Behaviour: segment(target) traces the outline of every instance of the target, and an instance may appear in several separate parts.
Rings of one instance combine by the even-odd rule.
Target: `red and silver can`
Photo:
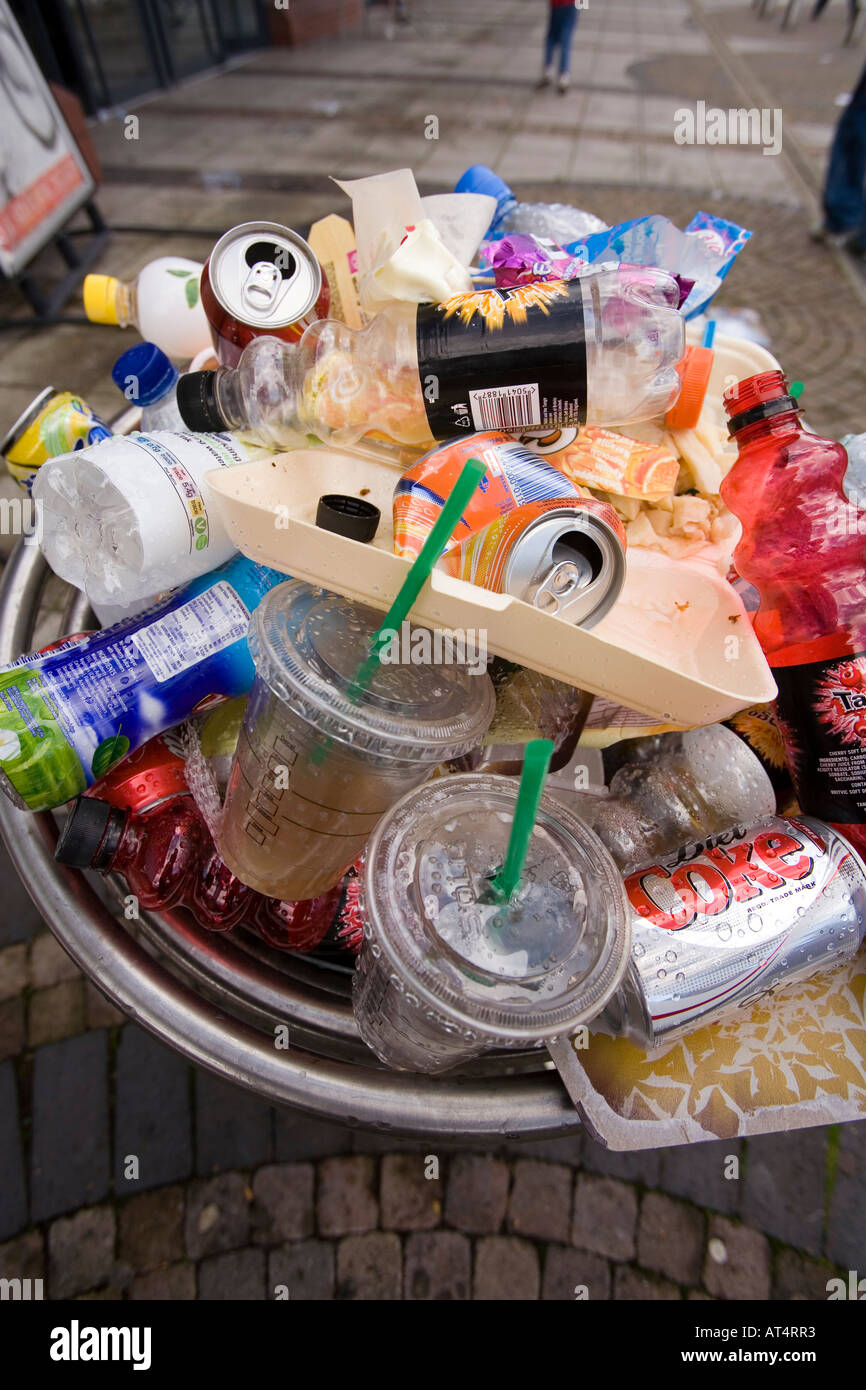
[[[238,225],[223,235],[214,246],[201,277],[201,302],[210,324],[216,354],[222,365],[235,367],[244,348],[256,336],[265,335],[296,342],[311,323],[328,315],[330,296],[329,285],[311,248],[298,234],[276,223],[251,222]]]
[[[729,1017],[764,995],[854,957],[866,932],[866,868],[857,853],[837,831],[812,818],[771,817],[749,830],[736,828],[629,873],[624,883],[632,911],[633,955],[623,984],[598,1021],[602,1030],[626,1035],[648,1049],[658,1048],[708,1023]]]
[[[587,629],[607,614],[619,595],[625,579],[625,533],[617,514],[609,504],[590,498],[561,498],[527,503],[496,519],[444,555],[439,566],[455,576],[494,591],[511,594],[548,613]]]

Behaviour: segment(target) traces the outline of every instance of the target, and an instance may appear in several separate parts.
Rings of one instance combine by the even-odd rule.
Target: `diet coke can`
[[[658,1048],[705,1024],[728,1017],[773,991],[854,957],[866,931],[866,867],[850,844],[835,830],[814,819],[770,817],[748,830],[736,828],[629,873],[624,883],[632,912],[633,955],[622,986],[596,1023],[602,1031],[626,1035],[647,1049]]]
[[[256,336],[265,335],[296,342],[312,322],[327,317],[331,298],[328,283],[311,248],[296,232],[272,222],[248,222],[230,229],[214,246],[201,277],[201,302],[210,324],[216,355],[222,365],[235,367],[244,348]]]

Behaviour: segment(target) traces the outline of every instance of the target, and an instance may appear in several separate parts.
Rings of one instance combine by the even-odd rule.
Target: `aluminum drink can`
[[[769,817],[750,829],[737,828],[684,848],[628,875],[624,881],[632,914],[633,954],[623,985],[598,1020],[601,1030],[626,1035],[647,1049],[656,1049],[708,1023],[727,1018],[773,991],[854,957],[866,931],[866,867],[855,850],[836,830],[811,818]]]
[[[590,498],[559,498],[525,504],[495,520],[448,552],[439,563],[446,572],[495,592],[508,593],[570,623],[589,629],[613,607],[625,580],[625,533],[617,514],[609,504]]]
[[[229,230],[216,242],[201,275],[201,302],[210,324],[216,354],[222,365],[235,367],[245,346],[256,336],[267,335],[294,343],[312,322],[328,316],[330,297],[328,282],[311,248],[298,234],[281,225],[265,221],[243,223]]]
[[[111,437],[112,431],[79,396],[69,392],[59,393],[50,385],[40,392],[15,422],[0,444],[0,450],[9,471],[21,487],[29,491],[37,471],[48,459],[70,452]]]

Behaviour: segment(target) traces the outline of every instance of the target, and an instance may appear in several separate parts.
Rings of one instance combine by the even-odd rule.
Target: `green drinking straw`
[[[470,458],[465,464],[438,518],[408,573],[382,623],[372,640],[370,653],[360,667],[352,683],[350,693],[355,697],[363,691],[379,664],[382,651],[389,639],[383,634],[398,632],[447,544],[465,508],[477,489],[486,471],[485,465],[475,458]]]
[[[348,696],[354,703],[363,692],[379,665],[382,652],[388,640],[385,633],[399,630],[447,544],[465,508],[485,475],[486,466],[475,458],[470,458],[465,464],[438,518],[418,555],[412,563],[408,573],[382,623],[372,639],[370,652],[359,668],[349,687]],[[312,764],[321,765],[333,741],[329,737],[313,753]]]
[[[796,381],[790,384],[789,395],[798,400],[804,389],[804,382]]]
[[[537,815],[545,779],[554,749],[553,740],[536,738],[527,745],[509,841],[504,866],[490,879],[492,894],[501,901],[509,901],[519,885]]]

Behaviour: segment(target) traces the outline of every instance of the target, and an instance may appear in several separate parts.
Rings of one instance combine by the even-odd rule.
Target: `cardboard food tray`
[[[584,631],[511,596],[493,593],[436,570],[413,607],[413,620],[421,625],[485,633],[488,651],[667,722],[689,726],[719,721],[745,707],[774,698],[776,688],[739,598],[710,566],[681,568],[652,554],[632,552],[625,589],[618,603],[595,631]],[[391,605],[411,563],[393,554],[391,503],[400,465],[327,447],[304,449],[209,473],[206,479],[234,544],[249,558],[384,611]],[[329,492],[362,496],[380,508],[382,518],[375,541],[367,545],[321,530],[314,525],[318,499]],[[649,567],[658,586],[654,614],[643,623],[634,621]],[[732,660],[731,635],[738,637]]]

